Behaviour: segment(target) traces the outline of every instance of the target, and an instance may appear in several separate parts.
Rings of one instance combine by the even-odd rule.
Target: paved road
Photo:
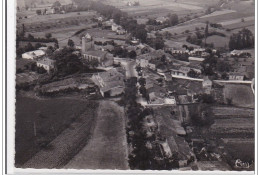
[[[138,76],[136,70],[135,71],[136,62],[134,61],[131,61],[127,62],[125,69],[126,67],[126,74],[127,78],[136,77]]]
[[[89,141],[87,145],[63,168],[76,169],[119,169],[124,170],[129,169],[128,165],[127,156],[128,158],[126,136],[124,115],[124,111],[122,107],[118,106],[115,102],[109,101],[101,101],[99,106],[97,119],[95,128],[92,137]]]

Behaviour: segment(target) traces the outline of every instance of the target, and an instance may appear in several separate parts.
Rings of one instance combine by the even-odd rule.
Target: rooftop
[[[56,61],[48,58],[47,57],[43,59],[36,62],[38,63],[50,66],[54,65]]]
[[[205,60],[204,58],[194,57],[189,57],[189,59],[188,57],[189,61],[197,61],[201,62]]]

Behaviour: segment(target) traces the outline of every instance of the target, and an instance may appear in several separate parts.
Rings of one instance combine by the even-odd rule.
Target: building
[[[37,61],[37,67],[41,67],[45,69],[48,73],[52,70],[55,69],[55,62],[57,61],[47,58],[47,57],[41,60]]]
[[[122,35],[126,34],[126,30],[122,29],[117,29],[116,31],[118,35]]]
[[[189,57],[188,59],[190,63],[190,64],[195,65],[201,64],[205,59],[204,58],[194,57]]]
[[[22,58],[25,59],[31,59],[32,60],[43,57],[45,54],[46,53],[42,50],[37,50],[33,51],[27,52],[23,54],[22,53]]]
[[[89,50],[93,50],[94,46],[93,40],[92,36],[87,33],[83,38],[82,36],[82,43],[81,50],[82,48],[82,53],[84,53]]]
[[[209,76],[207,76],[203,78],[202,86],[204,91],[204,93],[209,94],[211,93],[212,85],[212,81],[207,77]]]
[[[239,73],[230,73],[229,76],[229,80],[234,80],[243,81],[244,79],[244,75],[243,75]]]
[[[92,79],[96,85],[100,88],[100,92],[103,97],[110,97],[119,95],[123,93],[124,91],[124,75],[116,70],[117,69],[111,69],[106,72],[103,72],[95,74],[92,77]]]
[[[88,51],[82,54],[84,59],[89,61],[95,59],[97,59],[99,63],[99,66],[106,67],[112,66],[114,63],[114,59],[113,55],[105,51],[102,51],[99,50],[95,51]]]
[[[177,76],[183,76],[187,77],[189,72],[191,69],[190,67],[180,66],[179,70],[178,68],[176,69],[171,69],[171,74]]]

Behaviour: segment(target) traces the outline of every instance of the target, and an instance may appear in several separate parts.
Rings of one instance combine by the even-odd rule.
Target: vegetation
[[[230,50],[239,49],[251,48],[254,47],[254,36],[250,30],[245,28],[243,29],[237,33],[231,35],[230,37],[229,46]]]

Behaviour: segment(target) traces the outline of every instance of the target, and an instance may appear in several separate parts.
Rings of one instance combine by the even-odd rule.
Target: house
[[[172,81],[172,77],[171,72],[166,72],[165,71],[164,76],[165,81],[169,81],[168,82]]]
[[[22,58],[25,59],[29,59],[33,60],[44,56],[45,54],[46,53],[42,50],[37,50],[33,51],[27,52],[23,54],[22,53]]]
[[[250,53],[240,50],[234,50],[230,52],[231,57],[249,57],[252,55]]]
[[[102,28],[105,29],[110,29],[111,30],[112,29],[112,25],[115,24],[111,21],[106,21],[102,23]]]
[[[177,76],[183,76],[187,77],[189,72],[191,69],[190,67],[183,66],[179,66],[181,67],[175,69],[171,69],[171,74]]]
[[[93,75],[92,78],[93,82],[100,88],[100,92],[103,97],[110,97],[120,95],[124,92],[124,75],[116,70],[117,69],[111,69],[106,72],[101,72]]]
[[[102,51],[98,50],[96,51],[88,51],[84,53],[81,54],[83,54],[83,58],[86,60],[91,61],[89,60],[97,59],[99,63],[99,66],[106,67],[112,66],[114,63],[114,59],[113,55],[105,51]]]
[[[126,30],[122,29],[117,29],[116,31],[118,35],[122,35],[126,34]]]
[[[203,78],[202,86],[204,91],[204,93],[209,94],[211,93],[212,85],[212,81],[207,77],[209,76],[207,76]]]
[[[204,58],[194,57],[189,57],[188,59],[190,63],[190,64],[195,65],[200,65],[205,59]]]
[[[203,90],[202,83],[201,82],[193,81],[194,82],[190,82],[187,86],[187,95],[192,98],[192,101],[194,101],[194,96],[196,95],[203,94],[204,91]]]
[[[168,18],[166,17],[161,16],[161,17],[156,18],[156,22],[161,23],[162,24],[168,20]]]
[[[150,104],[163,104],[165,103],[165,99],[167,92],[165,89],[156,84],[154,84],[153,87],[152,87],[148,89],[147,90],[148,94],[149,93]]]
[[[120,26],[114,23],[114,25],[113,23],[111,27],[112,31],[116,31],[121,28]]]
[[[57,61],[47,58],[47,57],[41,60],[37,61],[37,67],[41,67],[45,69],[48,73],[52,70],[55,69],[55,62]]]
[[[234,80],[243,81],[244,79],[244,75],[239,73],[230,73],[229,76],[229,80]]]
[[[164,96],[165,94],[158,92],[152,92],[150,93],[149,94],[150,104],[163,104],[165,100],[164,101]]]
[[[104,20],[103,17],[99,17],[96,19],[100,22],[104,22],[102,21]]]

